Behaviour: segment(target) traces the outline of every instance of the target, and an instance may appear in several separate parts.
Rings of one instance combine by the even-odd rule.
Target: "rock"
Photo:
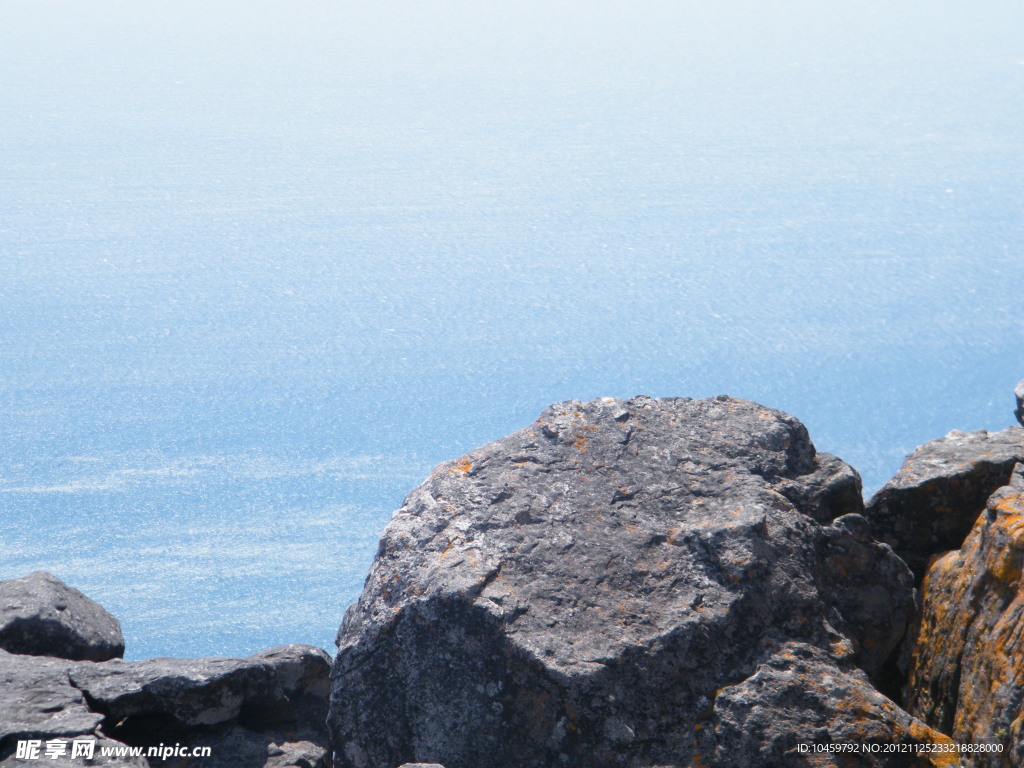
[[[1024,379],[1017,384],[1014,392],[1016,401],[1016,408],[1014,412],[1017,419],[1024,426]]]
[[[913,650],[905,698],[910,712],[948,733],[961,744],[995,744],[1003,751],[964,755],[963,764],[966,768],[1008,768],[1024,765],[1024,636],[1024,582],[1021,578],[1024,565],[1024,467],[1018,466],[1009,485],[994,493],[961,549],[938,558],[928,571],[922,586],[922,615]]]
[[[89,696],[95,707],[117,722],[141,715],[166,715],[181,726],[215,725],[244,716],[248,720],[288,718],[293,696],[305,695],[309,686],[316,686],[325,695],[329,658],[322,650],[309,646],[291,645],[245,658],[154,659],[143,661],[114,661],[104,664],[77,667],[70,672],[72,682]],[[316,678],[317,667],[321,674]]]
[[[707,755],[715,766],[775,765],[758,760],[764,746],[754,738],[727,759],[706,724],[727,706],[720,693],[750,680],[785,645],[800,642],[869,691],[868,677],[881,675],[914,613],[912,574],[888,547],[869,539],[856,473],[833,457],[817,454],[803,426],[790,416],[749,402],[722,397],[704,400],[642,398],[559,403],[524,430],[439,466],[396,513],[383,536],[364,590],[339,631],[329,723],[338,768],[376,768],[414,761],[439,762],[451,768],[515,766],[688,766]],[[830,714],[808,710],[784,727],[794,736]],[[902,739],[908,723],[893,706],[891,739]]]
[[[708,752],[701,756],[702,764],[726,767],[740,765],[750,768],[776,768],[780,766],[806,766],[843,768],[853,765],[863,768],[895,765],[923,768],[957,765],[957,755],[951,751],[926,751],[954,749],[952,740],[915,719],[875,690],[861,670],[842,670],[818,648],[796,643],[785,646],[760,665],[755,674],[741,683],[724,689],[716,698],[712,720],[701,732]],[[816,750],[842,744],[859,750],[856,754]]]
[[[0,767],[22,765],[15,753],[16,741],[27,738],[49,739],[76,736],[113,737],[104,744],[151,747],[161,744],[211,748],[209,757],[181,758],[175,765],[210,768],[322,768],[327,762],[326,713],[330,659],[324,651],[308,646],[288,644],[242,659],[157,659],[133,662],[116,660],[99,663],[71,661],[0,653]],[[148,762],[118,757],[111,765],[147,766]],[[46,760],[47,765],[82,765],[81,760],[63,763]]]
[[[0,745],[5,745],[18,738],[27,738],[35,734],[58,735],[93,734],[104,717],[89,708],[80,690],[70,685],[67,672],[73,665],[61,660],[27,658],[0,650],[0,712],[4,713],[0,721]]]
[[[222,760],[236,754],[229,762],[218,763],[207,757],[196,761],[196,765],[254,766],[319,765],[326,754],[325,723],[330,659],[322,649],[301,645],[280,646],[246,658],[164,659],[131,662],[113,661],[97,665],[79,665],[68,672],[71,683],[85,693],[94,708],[105,716],[109,734],[130,744],[148,746],[160,741],[190,743],[188,733],[204,734],[208,726],[219,726],[205,742],[213,746],[212,755]],[[264,762],[248,762],[253,754],[261,757]],[[236,746],[226,750],[225,741]]]
[[[38,571],[23,577],[0,582],[0,648],[12,653],[57,657],[76,660],[102,661],[123,656],[124,644],[119,623],[111,614],[77,590],[69,587],[49,573]]]
[[[866,515],[872,523],[873,535],[879,540],[888,543],[910,566],[918,578],[922,576],[932,556],[960,547],[993,492],[1007,482],[1015,463],[1024,461],[1024,429],[1015,426],[999,432],[978,431],[967,433],[955,431],[945,437],[925,443],[910,454],[894,478],[875,494],[867,504]]]
[[[95,740],[98,746],[125,746],[118,742],[103,738],[99,730],[104,716],[92,710],[80,690],[70,684],[68,673],[77,663],[59,659],[12,654],[0,650],[0,767],[11,768],[45,764],[51,766],[81,766],[86,764],[82,758],[71,759],[69,754],[63,758],[31,760],[17,758],[17,745],[19,741],[37,740],[43,742],[53,739],[82,739]],[[147,768],[146,761],[134,758],[100,758],[99,753],[89,765],[131,766]]]

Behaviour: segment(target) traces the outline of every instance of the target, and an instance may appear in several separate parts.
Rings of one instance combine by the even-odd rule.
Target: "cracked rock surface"
[[[160,743],[210,747],[210,756],[164,761],[135,758],[111,758],[107,763],[45,760],[46,765],[80,765],[99,764],[141,766],[169,764],[210,768],[321,768],[326,762],[325,716],[328,691],[329,656],[319,648],[288,644],[244,658],[163,659],[129,662],[118,660],[96,663],[0,653],[0,767],[41,764],[16,758],[17,740],[96,737],[100,744],[151,747]]]
[[[714,732],[714,753],[703,759],[703,764],[806,768],[828,765],[868,768],[899,765],[903,768],[931,768],[958,764],[954,752],[925,752],[933,745],[941,749],[952,749],[953,740],[910,715],[874,689],[860,669],[840,669],[828,656],[812,646],[795,643],[786,645],[760,665],[756,673],[739,684],[724,689],[716,699],[712,721],[708,725]],[[843,745],[861,750],[843,755],[813,752],[816,746]],[[742,763],[732,761],[736,755],[743,755]]]
[[[384,534],[362,596],[349,610],[339,632],[329,720],[336,764],[348,768],[388,768],[412,762],[441,763],[448,768],[666,766],[802,765],[797,758],[779,764],[776,748],[841,715],[849,702],[869,701],[864,732],[888,744],[942,739],[873,690],[914,614],[913,575],[889,547],[871,540],[855,471],[834,457],[817,453],[802,424],[777,410],[725,397],[700,400],[639,398],[557,403],[529,427],[439,466],[395,514]],[[759,731],[744,726],[792,696],[818,702],[824,711],[795,708],[790,721]],[[808,765],[844,765],[845,757],[818,753]],[[912,765],[891,754],[868,766]],[[796,645],[807,650],[803,661],[784,658]],[[831,688],[820,681],[826,673],[841,681]],[[736,729],[762,734],[734,740]]]
[[[994,492],[962,548],[939,557],[927,572],[922,588],[923,605],[921,621],[915,637],[906,694],[908,710],[949,733],[960,743],[996,745],[1000,750],[965,754],[961,763],[967,768],[1013,768],[1024,764],[1024,587],[1021,582],[1024,565],[1024,466],[1018,465],[1008,485]]]
[[[1024,428],[1014,426],[998,432],[979,431],[969,432],[953,431],[946,436],[926,443],[909,455],[896,475],[879,490],[867,504],[866,515],[871,521],[873,535],[891,546],[910,566],[919,579],[924,573],[931,557],[960,547],[993,492],[1007,483],[1015,463],[1024,461]]]

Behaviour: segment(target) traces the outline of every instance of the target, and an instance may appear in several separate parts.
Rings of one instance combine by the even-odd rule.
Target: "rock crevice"
[[[25,614],[28,605],[33,616],[41,616],[44,629],[27,635],[41,640],[38,646],[25,645],[25,634],[17,634],[7,650],[0,650],[0,767],[21,768],[41,763],[17,755],[18,742],[80,739],[94,744],[94,756],[72,756],[69,750],[55,758],[44,757],[47,766],[117,765],[138,768],[168,764],[157,757],[101,756],[102,748],[139,747],[146,749],[162,744],[185,744],[190,750],[209,748],[209,754],[174,759],[183,768],[327,768],[326,725],[330,658],[322,649],[299,645],[280,646],[242,659],[223,658],[80,661],[97,647],[109,649],[116,620],[96,605],[49,574],[33,574],[28,577],[0,583],[0,595],[17,596],[7,613]],[[52,613],[67,614],[57,641],[45,624]]]

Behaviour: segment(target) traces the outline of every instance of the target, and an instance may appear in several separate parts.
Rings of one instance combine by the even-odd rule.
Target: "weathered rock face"
[[[0,766],[19,765],[14,752],[18,739],[50,739],[77,736],[110,737],[103,743],[150,747],[161,743],[211,747],[211,756],[184,760],[177,765],[212,768],[318,768],[325,764],[326,744],[325,722],[330,660],[324,651],[308,646],[292,645],[279,647],[242,659],[158,659],[134,662],[114,661],[91,663],[0,653]],[[125,759],[124,765],[148,766],[147,761]],[[63,764],[82,765],[80,760]]]
[[[104,716],[92,710],[82,692],[70,684],[68,672],[80,663],[60,659],[10,654],[0,649],[0,767],[11,768],[42,764],[43,760],[19,760],[15,754],[18,740],[72,739],[88,737],[108,746],[124,746],[119,742],[103,738],[99,729]],[[148,765],[144,759],[124,758],[101,760],[98,753],[91,764],[129,766],[144,768]],[[44,759],[47,765],[62,766],[85,765],[84,759]]]
[[[1007,482],[1015,463],[1024,461],[1024,429],[1016,426],[999,432],[978,431],[967,433],[955,431],[945,437],[925,443],[909,456],[895,477],[874,495],[867,505],[866,514],[872,525],[872,534],[879,540],[888,543],[910,565],[918,579],[922,576],[932,556],[960,547],[993,492]]]
[[[0,581],[0,648],[12,653],[47,656],[78,660],[102,661],[123,656],[124,642],[119,623],[111,614],[77,590],[69,587],[49,573],[38,571],[21,578]]]
[[[1011,768],[1024,765],[1024,583],[1021,578],[1024,561],[1024,468],[1018,466],[1010,484],[994,493],[962,548],[937,559],[928,571],[922,587],[923,607],[919,630],[916,634],[906,694],[908,710],[951,735],[962,744],[996,744],[1002,752],[980,752],[963,756],[963,765],[969,768]]]
[[[283,646],[245,658],[159,659],[132,662],[114,661],[99,665],[80,665],[69,671],[70,683],[86,694],[92,706],[106,717],[109,734],[130,743],[152,744],[155,736],[180,735],[193,727],[236,723],[255,731],[284,726],[293,731],[303,723],[321,723],[325,721],[330,660],[326,653],[310,646]],[[312,732],[305,735],[315,739],[318,735]]]
[[[711,735],[705,739],[715,752],[703,764],[781,766],[797,768],[805,766],[855,766],[862,768],[898,765],[910,768],[928,768],[957,765],[958,759],[952,740],[915,719],[875,690],[861,670],[842,670],[819,649],[802,644],[790,644],[771,656],[749,679],[721,691],[715,701],[713,720],[706,729]],[[817,751],[815,746],[842,745],[859,751],[831,755]],[[947,751],[925,751],[936,748]]]
[[[182,768],[323,768],[327,763],[326,717],[329,687],[330,658],[323,650],[305,645],[280,646],[246,658],[160,659],[132,662],[113,660],[96,663],[74,659],[110,658],[110,650],[124,651],[118,622],[98,605],[48,574],[42,572],[0,583],[0,614],[9,652],[0,649],[0,768],[19,768],[39,764],[40,760],[18,758],[18,741],[84,738],[96,741],[95,756],[89,760],[67,753],[55,759],[45,756],[41,760],[51,766],[111,765],[145,768],[151,764],[144,758],[100,756],[103,746],[153,747],[162,744],[211,749],[208,756],[172,759]],[[166,764],[154,757],[153,765]]]
[[[505,766],[601,766],[779,766],[774,752],[759,741],[720,742],[709,722],[744,723],[741,689],[774,656],[794,643],[818,650],[821,663],[870,692],[865,675],[878,675],[914,612],[911,573],[889,548],[868,538],[856,473],[833,457],[817,454],[803,426],[791,417],[752,403],[722,397],[706,400],[636,398],[563,403],[549,408],[533,426],[442,465],[409,497],[387,527],[362,596],[347,614],[339,634],[329,721],[339,767],[390,768],[412,761],[439,762],[450,768]],[[874,717],[891,742],[918,737],[905,713]],[[780,678],[752,698],[788,695]],[[817,765],[842,765],[846,757],[817,755]],[[804,733],[804,721],[791,723],[788,739]],[[907,765],[891,755],[876,765]],[[763,737],[776,744],[779,731]]]

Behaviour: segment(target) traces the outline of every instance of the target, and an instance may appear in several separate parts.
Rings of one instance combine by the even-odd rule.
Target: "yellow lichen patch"
[[[957,559],[958,551],[954,550],[933,556],[930,560],[923,584],[921,589],[926,589],[930,580],[940,571],[945,571],[949,569]]]
[[[1021,558],[1021,553],[1009,549],[1000,553],[990,569],[990,574],[996,581],[1007,585],[1017,581],[1021,574],[1022,567]]]
[[[939,745],[951,751],[928,753],[928,762],[937,768],[943,768],[947,766],[954,766],[959,764],[959,754],[954,748],[955,742],[947,736],[930,728],[919,721],[913,719],[908,728],[908,735],[918,743]]]
[[[585,433],[597,431],[597,427],[583,425],[578,428],[578,430],[574,436],[573,446],[582,452],[586,452],[589,442],[589,436]]]
[[[845,639],[832,643],[830,647],[833,654],[841,658],[849,655],[853,653],[853,648],[851,643],[848,640]]]
[[[992,505],[993,509],[1002,514],[1018,516],[1024,515],[1024,494],[1020,493],[1008,493],[995,501]]]
[[[464,476],[468,475],[472,467],[472,463],[469,461],[464,459],[456,463],[453,467],[448,469],[449,473]]]

